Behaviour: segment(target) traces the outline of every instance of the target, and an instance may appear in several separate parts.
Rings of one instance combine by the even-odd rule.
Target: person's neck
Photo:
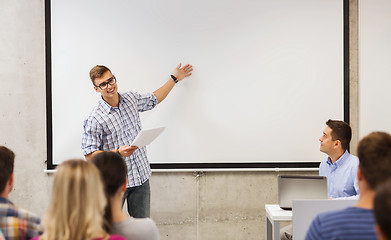
[[[123,221],[129,218],[122,212],[122,196],[118,194],[117,194],[110,198],[110,202],[112,217],[113,223],[115,223]]]
[[[102,97],[104,101],[105,101],[112,107],[118,107],[119,105],[119,94],[117,94],[111,98],[108,98]]]
[[[364,188],[365,189],[360,189],[360,194],[359,199],[356,205],[354,206],[357,207],[367,209],[373,209],[374,202],[374,198],[376,193],[373,190]]]
[[[330,158],[332,163],[335,163],[345,152],[345,150],[341,149],[339,150],[338,150],[335,152],[331,154],[329,154],[329,158]]]
[[[10,192],[7,186],[6,186],[3,192],[1,194],[0,192],[0,197],[2,197],[8,199],[9,195],[9,191]]]

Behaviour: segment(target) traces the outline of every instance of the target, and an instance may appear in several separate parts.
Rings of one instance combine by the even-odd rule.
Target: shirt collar
[[[13,203],[9,200],[7,198],[1,197],[0,198],[0,204],[9,204],[13,205]]]
[[[342,165],[346,160],[349,156],[350,155],[347,149],[342,156],[334,163],[333,164],[329,156],[327,159],[327,164],[330,166],[334,166],[338,167]]]
[[[104,97],[101,97],[99,103],[102,108],[103,108],[103,112],[104,111],[108,114],[113,110],[117,108],[118,107],[113,107],[106,102],[103,98]],[[119,97],[119,104],[124,101],[123,98],[122,98],[120,93],[118,93]]]

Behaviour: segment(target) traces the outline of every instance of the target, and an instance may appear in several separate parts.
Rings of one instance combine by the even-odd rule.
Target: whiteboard
[[[193,75],[176,85],[168,97],[153,110],[141,114],[143,129],[166,127],[165,131],[148,147],[148,156],[151,163],[237,163],[312,162],[320,161],[326,156],[319,151],[319,139],[328,119],[343,119],[343,11],[342,0],[280,0],[276,1],[210,0],[191,1],[187,0],[120,0],[116,1],[100,0],[51,0],[51,45],[52,129],[53,163],[57,164],[69,158],[82,157],[81,147],[82,123],[101,97],[94,90],[88,75],[90,69],[99,63],[108,66],[117,79],[120,92],[131,91],[142,93],[154,91],[167,81],[178,63],[191,63],[194,67]]]
[[[359,78],[359,137],[361,138],[373,131],[382,131],[391,132],[391,109],[388,104],[391,102],[391,94],[390,96],[391,83],[390,78],[391,74],[391,70],[389,58],[391,55],[391,48],[390,44],[391,40],[391,2],[387,0],[360,0],[360,32]]]

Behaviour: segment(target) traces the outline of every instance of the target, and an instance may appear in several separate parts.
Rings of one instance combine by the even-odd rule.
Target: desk
[[[291,221],[292,219],[292,211],[290,210],[282,210],[279,206],[278,204],[267,204],[265,205],[266,215],[266,239],[269,240],[279,240],[280,238],[280,221]]]

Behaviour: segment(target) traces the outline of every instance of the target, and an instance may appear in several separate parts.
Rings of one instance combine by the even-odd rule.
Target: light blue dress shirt
[[[359,161],[357,157],[352,155],[347,151],[333,164],[329,157],[324,160],[320,163],[319,170],[319,176],[326,176],[328,185],[328,197],[332,199],[339,198],[353,198],[358,199],[359,192],[358,185],[357,176],[357,172]]]

